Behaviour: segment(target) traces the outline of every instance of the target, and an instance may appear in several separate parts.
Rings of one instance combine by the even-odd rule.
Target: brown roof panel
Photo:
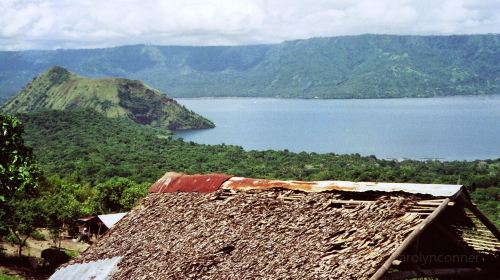
[[[151,187],[149,191],[155,193],[184,192],[199,192],[204,193],[213,192],[219,189],[222,184],[233,176],[229,175],[223,174],[190,175],[186,175],[179,173],[167,173]]]

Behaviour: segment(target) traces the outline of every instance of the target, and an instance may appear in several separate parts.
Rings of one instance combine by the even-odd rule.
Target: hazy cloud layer
[[[223,45],[279,42],[285,40],[314,37],[369,33],[400,34],[451,34],[500,33],[500,0],[367,0],[361,1],[339,0],[318,0],[314,1],[294,0],[199,0],[119,0],[0,0],[0,50],[102,47],[137,43],[199,45]]]

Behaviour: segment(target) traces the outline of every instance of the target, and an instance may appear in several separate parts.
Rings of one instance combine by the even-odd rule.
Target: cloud
[[[358,1],[338,0],[318,0],[314,1],[292,0],[208,0],[201,1],[187,0],[123,0],[119,1],[85,0],[1,0],[0,8],[0,50],[22,49],[87,48],[139,43],[197,45],[222,45],[268,43],[319,36],[350,35],[368,33],[401,34],[454,34],[499,33],[500,25],[500,3],[496,0],[365,0]]]

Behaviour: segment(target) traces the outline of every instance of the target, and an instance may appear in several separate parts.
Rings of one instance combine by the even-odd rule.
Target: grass
[[[41,251],[47,248],[54,246],[53,241],[49,237],[50,235],[48,230],[44,228],[40,228],[36,231],[40,234],[46,237],[45,239],[37,239],[33,237],[28,238],[27,242],[27,246],[23,248],[23,256],[29,256],[39,258],[41,257]],[[77,255],[88,247],[88,244],[79,242],[74,242],[70,239],[63,239],[61,243],[62,248],[67,252],[68,256],[73,257]],[[17,246],[7,242],[2,242],[4,243],[0,243],[0,247],[4,247],[6,256],[16,256]]]
[[[15,280],[24,279],[23,277],[16,275],[10,275],[8,270],[3,269],[1,270],[0,271],[0,280]]]
[[[42,268],[43,267],[33,268],[31,261],[36,260],[40,266],[42,264],[42,260],[40,256],[42,250],[53,246],[53,241],[46,237],[47,240],[38,240],[32,237],[28,238],[28,245],[23,250],[23,257],[20,261],[16,253],[17,247],[9,243],[4,242],[0,243],[0,248],[4,247],[5,251],[0,257],[0,280],[36,279],[47,279],[54,272],[52,268],[48,267]],[[70,239],[63,239],[61,244],[63,249],[70,258],[72,258],[76,256],[86,249],[89,245],[85,243],[78,242],[74,242]],[[46,229],[39,228],[38,232],[48,237],[50,232]]]

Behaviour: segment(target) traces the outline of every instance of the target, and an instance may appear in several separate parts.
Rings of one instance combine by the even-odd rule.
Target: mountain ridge
[[[54,66],[35,78],[29,83],[15,96],[4,104],[2,108],[6,113],[25,113],[40,110],[68,110],[80,108],[91,108],[108,117],[115,118],[128,118],[137,123],[154,127],[171,130],[210,128],[215,125],[208,120],[187,109],[169,97],[137,80],[131,80],[123,78],[108,78],[90,79],[75,74],[62,67]]]
[[[0,96],[7,96],[48,65],[56,64],[68,67],[80,74],[93,77],[118,76],[141,80],[175,97],[273,97],[296,98],[380,98],[403,97],[426,97],[456,95],[494,94],[500,92],[500,34],[435,36],[395,35],[366,35],[326,37],[286,41],[282,43],[239,46],[170,46],[136,45],[96,49],[10,52],[0,52]]]

